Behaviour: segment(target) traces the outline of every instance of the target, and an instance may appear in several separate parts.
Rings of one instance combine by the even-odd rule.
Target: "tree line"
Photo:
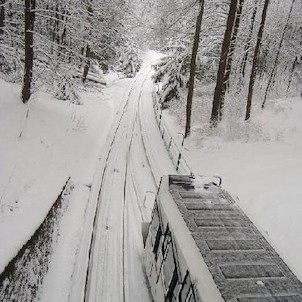
[[[201,0],[188,2],[177,0],[177,4],[185,13],[186,7],[190,8],[186,15],[181,15],[178,21],[174,25],[172,19],[166,29],[161,30],[166,55],[158,65],[154,80],[162,82],[160,94],[162,104],[166,104],[170,101],[179,98],[181,90],[187,89],[186,129],[184,135],[189,136],[191,127],[191,114],[194,88],[196,84],[202,89],[202,85],[214,84],[211,118],[209,122],[212,127],[216,127],[223,117],[225,106],[226,93],[229,97],[238,96],[245,101],[244,121],[248,121],[251,117],[255,88],[258,98],[261,94],[263,109],[269,96],[296,94],[301,88],[302,72],[301,68],[302,26],[301,18],[302,8],[302,0],[283,1],[279,0],[231,0],[217,1]],[[169,27],[174,29],[172,36]],[[169,12],[169,5],[165,9]],[[195,25],[191,20],[196,20]],[[167,0],[168,5],[171,1]]]
[[[110,1],[82,0],[23,0],[0,0],[0,73],[8,80],[14,82],[22,82],[22,99],[26,104],[36,86],[48,84],[58,99],[77,101],[75,85],[81,85],[91,79],[98,81],[88,75],[96,64],[105,72],[110,68],[125,69],[130,63],[135,68],[140,65],[138,61],[139,43],[163,51],[167,54],[157,66],[156,80],[163,84],[160,92],[161,102],[165,105],[181,96],[181,91],[187,91],[186,135],[190,134],[192,104],[195,88],[210,84],[214,86],[212,110],[210,120],[211,125],[215,127],[223,118],[226,106],[224,99],[240,97],[245,105],[243,119],[250,120],[255,94],[262,97],[262,108],[266,105],[268,97],[297,93],[301,84],[302,23],[301,18],[302,0],[146,0],[138,1],[114,0]]]
[[[130,62],[126,61],[135,58],[134,54],[138,53],[138,48],[131,36],[129,30],[129,16],[133,8],[128,2],[117,0],[107,1],[85,0],[26,0],[22,1],[12,0],[0,0],[0,71],[7,80],[14,82],[22,82],[22,100],[25,104],[29,99],[33,90],[33,85],[43,79],[44,83],[51,84],[56,97],[64,100],[69,99],[76,102],[76,90],[74,86],[80,82],[85,83],[92,66],[91,62],[97,62],[100,68],[105,72],[110,68],[124,68]]]

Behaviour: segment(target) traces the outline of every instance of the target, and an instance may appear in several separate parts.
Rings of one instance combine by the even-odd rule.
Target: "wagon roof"
[[[195,180],[190,176],[169,175],[169,191],[183,218],[221,294],[225,301],[240,302],[262,302],[267,301],[302,302],[302,284],[283,261],[274,249],[240,208],[228,193],[215,184],[196,186]]]

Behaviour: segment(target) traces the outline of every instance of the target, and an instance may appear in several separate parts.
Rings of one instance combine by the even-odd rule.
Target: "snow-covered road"
[[[85,285],[85,301],[150,301],[149,293],[144,274],[141,260],[143,248],[141,233],[141,223],[150,217],[152,204],[160,178],[163,174],[176,173],[173,167],[160,136],[154,117],[152,102],[151,64],[144,66],[134,79],[126,99],[122,104],[112,131],[108,139],[108,150],[104,160],[96,211],[91,242]]]

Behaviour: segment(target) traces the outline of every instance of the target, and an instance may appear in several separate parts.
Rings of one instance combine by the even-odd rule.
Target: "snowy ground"
[[[154,201],[154,196],[161,174],[174,173],[154,120],[148,118],[152,112],[152,100],[151,96],[152,82],[150,78],[151,66],[146,63],[130,85],[129,91],[115,122],[108,137],[108,148],[101,178],[96,216],[91,244],[91,250],[87,272],[87,282],[85,288],[85,300],[90,301],[150,301],[149,293],[144,276],[141,259],[143,250],[141,231],[141,222],[150,220],[151,206],[147,207],[144,202],[145,192],[154,192],[151,197]],[[156,140],[150,149],[147,143]],[[149,138],[150,129],[155,129]],[[145,124],[148,123],[148,130]],[[149,125],[150,120],[153,124]]]
[[[65,182],[69,176],[76,187],[68,210],[63,220],[60,233],[63,240],[58,242],[58,247],[55,251],[54,258],[59,260],[51,264],[47,286],[52,294],[49,301],[66,301],[69,289],[65,283],[70,283],[77,246],[80,242],[90,189],[106,138],[118,107],[128,89],[129,79],[119,81],[118,87],[110,87],[103,92],[92,90],[81,91],[81,97],[84,105],[79,106],[54,99],[44,93],[35,93],[28,105],[21,104],[20,96],[20,86],[0,81],[1,92],[0,103],[0,240],[0,273],[31,236],[43,220],[62,189]]]
[[[222,186],[232,194],[242,208],[290,267],[300,280],[302,280],[302,260],[301,256],[302,244],[302,224],[301,220],[302,208],[301,196],[302,192],[301,182],[302,178],[302,98],[269,100],[264,111],[259,113],[247,126],[242,122],[229,120],[222,123],[215,137],[206,129],[208,125],[201,125],[197,122],[200,117],[205,121],[204,115],[208,116],[208,112],[193,113],[194,124],[191,137],[185,142],[184,149],[185,156],[195,175],[218,175],[222,177]],[[184,108],[174,104],[171,113],[164,111],[165,120],[170,130],[174,132],[175,139],[179,141],[178,132],[183,132],[183,128],[179,124],[180,119],[174,117],[180,114]],[[201,105],[201,99],[197,99],[194,107],[211,107],[206,104]]]
[[[83,104],[79,106],[56,100],[43,93],[35,93],[30,103],[24,106],[19,99],[20,86],[0,81],[0,273],[42,221],[69,176],[75,186],[68,209],[60,224],[60,235],[54,251],[53,258],[42,292],[42,301],[81,301],[83,293],[91,301],[120,301],[122,296],[127,301],[149,301],[149,294],[143,275],[141,263],[142,244],[140,230],[141,222],[149,219],[155,190],[161,175],[175,172],[166,152],[153,117],[151,69],[150,65],[155,58],[154,54],[149,56],[139,74],[134,79],[122,79],[112,78],[107,88],[101,91],[87,90],[81,92]],[[242,128],[240,138],[232,139],[222,131],[215,139],[209,135],[203,135],[197,123],[190,139],[185,142],[184,153],[196,175],[220,175],[223,179],[223,187],[239,198],[238,202],[302,281],[302,261],[299,255],[302,247],[302,225],[300,217],[302,212],[301,194],[302,164],[302,100],[296,99],[272,101],[250,129]],[[164,117],[177,142],[182,138],[177,133],[182,131],[179,121],[165,111]],[[96,207],[98,224],[93,223]],[[94,224],[96,228],[92,238],[91,233]],[[230,122],[225,129],[232,129]],[[87,279],[88,285],[82,293]],[[137,286],[138,275],[141,282]],[[89,251],[91,241],[93,248]]]
[[[141,233],[141,222],[149,220],[156,190],[162,174],[175,173],[160,137],[155,120],[153,120],[151,66],[154,56],[150,56],[135,79],[120,79],[111,77],[108,87],[101,91],[87,90],[81,92],[82,105],[76,105],[54,99],[44,93],[35,93],[28,105],[22,104],[19,97],[20,86],[1,81],[0,138],[1,142],[0,163],[1,167],[0,180],[1,203],[0,224],[0,273],[37,229],[69,176],[74,187],[68,208],[60,224],[60,235],[54,248],[52,260],[41,294],[41,301],[82,301],[83,295],[89,300],[120,301],[122,297],[128,301],[150,301],[148,287],[144,278],[141,258],[143,249]],[[137,279],[141,282],[138,286]]]

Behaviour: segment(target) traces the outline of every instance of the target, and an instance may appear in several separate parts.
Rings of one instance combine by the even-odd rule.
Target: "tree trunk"
[[[89,72],[91,56],[91,49],[89,43],[90,42],[87,42],[86,47],[86,59],[84,68],[83,73],[82,80],[83,84],[84,84],[87,78],[88,72]],[[87,10],[87,22],[90,23],[93,16],[93,10],[91,0],[86,0]],[[91,28],[89,27],[90,28],[86,29],[88,32],[88,37],[90,36],[91,32]],[[83,51],[84,53],[84,48]]]
[[[263,103],[262,104],[262,110],[264,107],[266,102],[269,89],[273,80],[273,77],[277,67],[280,54],[280,53],[284,39],[284,37],[288,27],[290,18],[294,4],[296,0],[292,0],[292,2],[288,16],[285,26],[282,33],[281,39],[279,43],[277,52],[274,63],[273,68],[270,74],[268,83],[266,89]]]
[[[271,0],[265,0],[264,6],[263,8],[261,22],[257,37],[257,41],[254,53],[252,68],[250,77],[249,86],[248,96],[246,109],[246,113],[245,120],[249,120],[251,112],[251,108],[253,93],[253,91],[256,75],[258,64],[261,45],[264,28],[269,2]]]
[[[33,34],[35,18],[35,0],[25,0],[25,51],[24,76],[22,94],[22,100],[24,104],[29,100],[31,93],[32,76],[33,70],[33,54],[34,56],[33,47]]]
[[[192,104],[194,89],[194,85],[196,66],[196,59],[198,50],[200,35],[202,20],[204,9],[204,0],[200,0],[200,10],[197,19],[193,45],[192,50],[191,60],[190,67],[190,75],[188,85],[187,105],[186,110],[186,119],[185,138],[189,136],[191,129],[191,118]]]
[[[59,5],[57,2],[55,9],[55,17],[54,21],[53,38],[53,42],[59,45],[60,44],[59,27],[60,23],[59,10]]]
[[[288,84],[287,89],[287,94],[289,90],[292,82],[293,74],[295,69],[298,64],[298,56],[296,56],[294,62],[292,64],[291,71]]]
[[[2,36],[4,32],[3,30],[4,26],[5,18],[5,7],[4,9],[5,0],[0,0],[0,35]]]
[[[242,62],[240,71],[242,75],[243,79],[245,77],[245,73],[246,65],[248,57],[249,50],[251,45],[252,36],[254,28],[255,20],[256,15],[258,6],[258,1],[257,1],[254,7],[253,13],[251,19],[251,24],[250,24],[248,40],[244,49],[244,56]]]
[[[84,84],[87,78],[88,72],[89,72],[90,64],[91,50],[89,44],[87,44],[86,49],[86,63],[84,67],[83,75],[82,80],[83,84]]]
[[[65,45],[67,45],[66,36],[66,27],[67,19],[68,11],[66,10],[63,11],[64,16],[62,16],[63,29],[60,37],[60,41],[61,45],[67,46]]]
[[[235,18],[237,8],[237,4],[238,0],[231,0],[226,29],[222,46],[221,54],[218,71],[217,75],[217,79],[214,96],[213,103],[211,118],[211,124],[215,127],[222,116],[222,110],[224,102],[225,94],[225,85],[224,83],[227,60],[229,52],[232,34]]]
[[[235,21],[234,28],[231,40],[229,54],[227,61],[227,65],[226,70],[224,82],[224,90],[226,90],[229,86],[229,81],[230,75],[232,68],[233,55],[235,50],[236,45],[236,41],[240,24],[241,17],[244,1],[245,0],[239,0],[239,5],[236,13],[236,17]]]

